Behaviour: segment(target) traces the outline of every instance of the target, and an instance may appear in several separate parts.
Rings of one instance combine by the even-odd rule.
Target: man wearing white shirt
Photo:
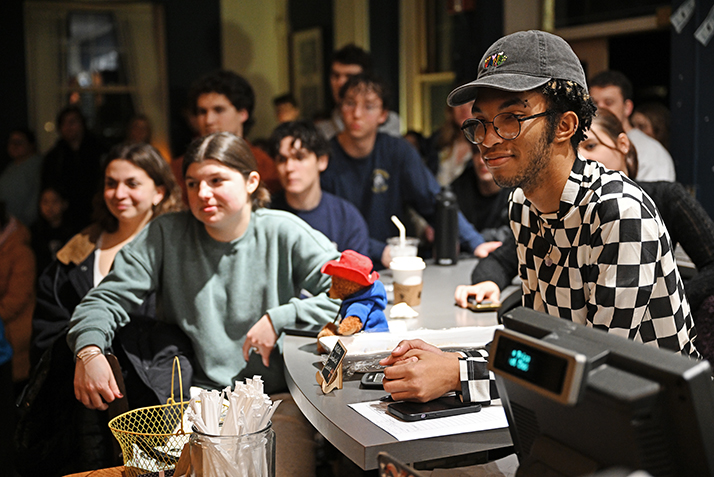
[[[629,118],[634,108],[632,97],[632,84],[625,75],[617,71],[605,71],[598,74],[589,81],[590,87],[590,94],[597,107],[611,111],[621,122],[628,137],[635,147],[638,155],[639,167],[636,180],[640,182],[665,181],[673,182],[676,178],[675,167],[671,156],[661,143],[631,125]]]

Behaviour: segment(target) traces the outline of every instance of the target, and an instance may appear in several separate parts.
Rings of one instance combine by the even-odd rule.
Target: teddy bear
[[[384,313],[387,303],[386,291],[383,284],[378,280],[379,275],[376,271],[372,271],[372,261],[367,257],[352,250],[345,250],[338,260],[331,260],[322,267],[321,272],[332,277],[332,283],[327,295],[331,298],[343,300],[338,315],[342,317],[338,326],[333,323],[326,324],[318,335],[318,339],[324,336],[341,335],[345,336],[354,334],[362,330],[369,332],[389,331],[387,320]]]

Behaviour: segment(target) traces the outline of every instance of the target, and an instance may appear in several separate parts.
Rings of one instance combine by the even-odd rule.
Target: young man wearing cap
[[[452,106],[474,100],[473,115],[462,127],[468,139],[479,146],[482,155],[496,182],[503,187],[516,187],[510,198],[509,216],[516,243],[524,306],[687,356],[700,357],[694,345],[696,333],[667,232],[651,199],[623,175],[577,156],[577,146],[589,126],[595,109],[589,96],[582,66],[568,44],[558,36],[538,31],[509,34],[492,45],[480,62],[477,80],[453,90],[447,101]],[[464,401],[487,401],[489,397],[484,357],[467,358],[441,351],[420,341],[402,342],[382,364],[401,364],[386,368],[384,386],[394,399],[430,400],[452,390],[462,392]]]
[[[316,121],[316,126],[326,139],[330,139],[345,129],[339,105],[341,100],[339,92],[342,87],[350,77],[360,74],[372,75],[373,71],[371,55],[361,48],[353,44],[349,44],[333,53],[330,70],[330,85],[335,106],[328,118]],[[401,137],[400,115],[393,111],[388,111],[386,118],[380,125],[379,131],[396,137]]]
[[[295,121],[281,124],[274,131],[270,139],[270,154],[275,161],[278,175],[283,191],[276,193],[271,200],[271,208],[291,212],[307,222],[312,227],[326,235],[340,252],[350,249],[366,256],[369,252],[369,238],[367,224],[354,205],[344,199],[323,191],[320,185],[320,174],[327,168],[329,148],[327,141],[319,134],[312,123],[305,121]]]
[[[609,110],[619,119],[628,137],[636,148],[639,165],[636,180],[640,182],[663,181],[673,182],[676,178],[675,167],[671,156],[661,143],[631,125],[630,120],[634,107],[633,100],[633,89],[632,84],[624,74],[618,71],[603,71],[590,80],[590,93],[598,108]]]
[[[230,132],[245,139],[255,121],[252,115],[255,103],[255,95],[250,83],[241,76],[231,71],[225,70],[219,70],[204,75],[194,82],[189,92],[188,101],[196,120],[199,134],[203,136],[217,132]],[[271,192],[278,191],[280,187],[274,163],[267,154],[259,148],[249,144],[251,151],[256,159],[261,180]],[[182,167],[183,157],[173,159],[171,164],[172,170],[184,192],[184,199],[186,195]]]
[[[387,114],[388,95],[385,85],[375,78],[364,75],[358,75],[349,79],[340,92],[342,98],[341,107],[346,129],[330,141],[331,154],[328,168],[321,174],[321,183],[324,190],[343,198],[355,205],[367,222],[370,237],[369,256],[377,268],[387,267],[391,260],[390,250],[386,243],[387,238],[394,236],[398,233],[390,217],[396,216],[405,222],[408,205],[428,221],[433,221],[435,213],[435,196],[440,192],[440,187],[415,150],[406,140],[381,133],[377,130]],[[480,257],[486,256],[491,250],[500,246],[500,242],[485,242],[483,238],[459,212],[459,231],[462,247]]]

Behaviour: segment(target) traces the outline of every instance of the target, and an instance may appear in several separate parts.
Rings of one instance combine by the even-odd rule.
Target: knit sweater
[[[323,264],[340,256],[327,238],[293,215],[285,212],[261,209],[253,212],[246,232],[236,240],[226,243],[213,240],[200,222],[188,212],[166,214],[154,220],[116,255],[112,271],[99,286],[90,291],[72,316],[67,342],[75,352],[88,345],[96,345],[103,349],[111,342],[115,329],[128,323],[128,313],[138,307],[149,292],[156,291],[159,318],[178,325],[192,341],[198,366],[194,375],[194,384],[216,388],[232,385],[234,380],[261,374],[268,388],[276,388],[270,383],[283,382],[282,364],[279,359],[271,359],[269,369],[263,366],[258,356],[253,355],[247,364],[243,358],[242,346],[248,331],[264,314],[268,314],[278,335],[298,318],[309,323],[325,323],[335,316],[339,306],[324,295],[330,285],[330,278],[319,271]],[[302,300],[297,298],[301,289],[309,291],[315,297]]]

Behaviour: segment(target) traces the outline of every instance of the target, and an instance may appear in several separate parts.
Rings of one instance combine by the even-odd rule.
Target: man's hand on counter
[[[381,360],[380,364],[385,365],[383,384],[385,391],[389,392],[394,400],[410,400],[424,402],[437,398],[448,392],[460,390],[459,359],[460,355],[456,353],[447,353],[421,340],[406,340],[399,343],[389,356]]]

